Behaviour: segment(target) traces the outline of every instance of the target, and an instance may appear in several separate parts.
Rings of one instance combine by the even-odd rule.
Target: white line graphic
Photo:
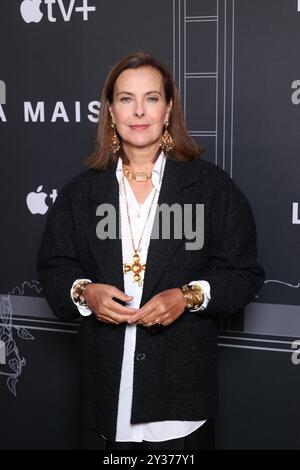
[[[239,349],[259,350],[265,351],[280,352],[286,352],[291,354],[292,353],[291,349],[270,348],[264,347],[246,346],[240,345],[226,344],[222,343],[218,343],[218,346],[221,347],[227,347]]]
[[[217,26],[216,39],[216,101],[215,122],[216,136],[215,143],[215,162],[217,165],[218,159],[218,117],[219,95],[219,0],[217,0],[217,23],[216,28]]]
[[[223,79],[224,83],[223,94],[224,92],[223,101],[223,165],[222,167],[224,170],[225,166],[225,155],[226,133],[226,77],[226,72],[227,50],[227,0],[225,0],[224,13],[224,64],[223,71],[224,77]]]
[[[300,282],[299,282],[295,285],[278,280],[266,280],[265,279],[264,284],[272,283],[276,283],[280,284],[285,285],[292,288],[300,288]]]
[[[0,364],[6,364],[6,346],[4,342],[5,341],[0,340]]]
[[[235,0],[233,0],[232,9],[233,7],[232,14],[232,85],[231,90],[232,94],[231,101],[231,160],[230,175],[232,178],[233,174],[233,144],[234,122],[234,77],[235,55],[235,43],[234,45],[235,37]]]

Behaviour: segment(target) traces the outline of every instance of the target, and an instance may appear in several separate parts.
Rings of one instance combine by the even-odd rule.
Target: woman
[[[245,197],[225,172],[218,167],[198,157],[201,153],[186,131],[175,84],[168,71],[151,54],[135,53],[121,60],[110,71],[103,89],[95,149],[88,161],[90,169],[74,179],[64,187],[49,214],[38,257],[38,275],[49,303],[58,318],[71,320],[81,315],[80,342],[80,379],[85,430],[96,432],[96,447],[107,449],[155,449],[160,450],[213,449],[213,419],[216,410],[217,340],[217,320],[220,315],[234,314],[251,301],[263,283],[264,273],[256,261],[256,231],[251,209]]]

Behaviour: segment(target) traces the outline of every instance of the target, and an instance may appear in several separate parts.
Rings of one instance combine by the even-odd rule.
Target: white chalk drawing
[[[4,341],[0,340],[0,364],[6,364],[6,343],[5,345]]]
[[[4,362],[6,367],[0,368],[0,377],[4,377],[8,388],[13,395],[17,396],[17,383],[22,372],[23,368],[26,364],[26,358],[22,357],[15,339],[16,339],[16,335],[23,340],[34,340],[34,337],[26,328],[14,326],[12,321],[13,317],[13,310],[11,300],[11,295],[24,295],[24,290],[27,286],[39,293],[41,290],[37,281],[24,281],[21,286],[16,286],[6,295],[1,296],[0,301],[0,339],[5,345],[5,349],[6,357]]]
[[[280,284],[290,288],[297,289],[299,289],[300,287],[300,282],[299,282],[295,284],[288,283],[280,280],[270,279],[268,279],[264,281],[264,285],[263,287],[267,284]],[[261,290],[259,293],[255,295],[255,298],[258,299],[260,295]]]
[[[40,294],[42,291],[42,287],[41,287],[39,282],[35,280],[30,280],[32,281],[24,281],[21,286],[15,286],[12,290],[10,294],[13,295],[25,295],[25,288],[27,287],[36,291],[37,294]]]
[[[289,283],[283,282],[285,281],[275,280],[265,280],[264,282],[265,284],[272,283],[277,283],[282,284],[288,287],[295,288],[300,288],[300,282],[298,282],[298,283],[294,285]]]

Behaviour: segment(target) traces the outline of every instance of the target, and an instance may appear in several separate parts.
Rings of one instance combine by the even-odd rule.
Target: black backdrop
[[[131,51],[146,50],[155,54],[173,70],[181,94],[190,134],[208,150],[205,158],[218,164],[230,174],[250,200],[257,222],[260,262],[266,268],[267,280],[255,302],[247,307],[244,315],[222,320],[219,340],[220,362],[220,401],[216,440],[220,449],[300,448],[298,393],[300,384],[299,356],[300,340],[300,272],[299,144],[300,80],[299,61],[300,27],[300,3],[296,0],[138,0],[56,0],[53,4],[43,0],[2,0],[0,8],[0,59],[1,213],[0,354],[0,449],[73,449],[78,445],[76,374],[76,324],[65,324],[54,318],[36,281],[35,258],[47,211],[64,183],[84,169],[83,160],[92,149],[99,106],[99,92],[106,73],[115,61]]]

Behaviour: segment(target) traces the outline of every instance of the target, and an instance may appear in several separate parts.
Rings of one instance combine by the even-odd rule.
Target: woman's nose
[[[144,109],[143,104],[141,101],[140,103],[136,103],[136,105],[134,111],[134,115],[139,118],[143,117],[145,113],[144,114]]]
[[[136,117],[140,118],[144,116],[144,112],[142,111],[140,112],[136,111],[135,114]]]

